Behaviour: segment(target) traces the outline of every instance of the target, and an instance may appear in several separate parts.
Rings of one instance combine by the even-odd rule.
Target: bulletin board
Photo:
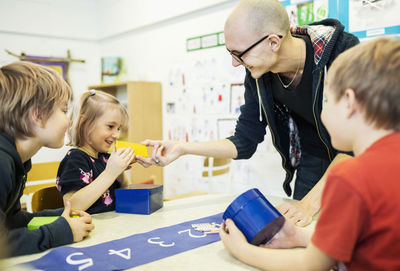
[[[362,40],[367,38],[371,38],[386,35],[400,37],[400,17],[398,13],[400,12],[400,1],[392,0],[305,0],[284,0],[280,2],[287,9],[291,23],[291,25],[303,25],[326,18],[337,18],[345,27],[345,31],[352,33]]]

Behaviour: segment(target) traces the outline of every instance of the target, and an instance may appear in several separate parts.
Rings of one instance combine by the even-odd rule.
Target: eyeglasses
[[[234,58],[239,62],[244,63],[243,59],[242,61],[242,56],[245,54],[260,43],[266,39],[273,34],[270,34],[265,36],[256,42],[254,43],[249,47],[242,52],[241,53],[237,53],[233,52],[228,49],[227,49],[228,51],[231,55]],[[281,39],[284,37],[281,35],[276,35]]]

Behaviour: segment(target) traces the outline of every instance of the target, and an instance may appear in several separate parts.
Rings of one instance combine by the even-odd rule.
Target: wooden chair
[[[51,186],[53,187],[47,187],[39,190],[33,193],[31,204],[32,206],[32,212],[35,212],[47,209],[55,209],[60,208],[64,206],[62,196],[55,186]]]
[[[208,187],[207,191],[200,190],[196,190],[181,194],[176,195],[168,198],[164,198],[164,201],[168,201],[178,199],[190,197],[202,195],[215,192],[215,184],[218,180],[216,179],[223,176],[221,175],[225,175],[229,182],[226,182],[227,187],[225,186],[223,191],[228,192],[231,190],[229,176],[231,159],[221,158],[205,157],[203,164],[202,176],[205,182],[207,182]],[[222,191],[217,191],[220,192]]]
[[[229,193],[231,190],[230,171],[231,159],[227,158],[220,158],[206,157],[204,161],[203,167],[202,176],[208,184],[208,192],[211,193],[222,193],[220,192]]]
[[[231,159],[225,158],[219,158],[207,157],[204,161],[204,169],[202,173],[203,178],[204,177],[208,177],[217,176],[228,173],[230,169],[230,165]]]
[[[34,193],[41,190],[50,187],[54,187],[55,189],[56,184],[56,180],[58,168],[60,163],[59,161],[54,161],[56,162],[52,162],[36,163],[32,164],[32,169],[28,173],[26,185],[23,193],[27,196],[27,201],[26,203],[27,211],[31,212],[33,211],[32,206],[32,198]]]

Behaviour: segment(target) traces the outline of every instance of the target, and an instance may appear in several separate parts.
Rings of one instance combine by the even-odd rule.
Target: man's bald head
[[[285,36],[289,31],[290,25],[288,15],[286,10],[278,0],[241,0],[229,16],[225,24],[225,28],[230,27],[234,27],[235,23],[243,23],[247,29],[257,35],[264,35],[269,33],[274,34],[280,34]]]

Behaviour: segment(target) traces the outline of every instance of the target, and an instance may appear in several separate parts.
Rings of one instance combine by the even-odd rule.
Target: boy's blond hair
[[[119,109],[122,117],[122,127],[127,126],[128,116],[126,108],[122,105],[116,97],[102,91],[96,90],[91,90],[83,93],[79,101],[75,105],[74,109],[71,115],[71,124],[68,131],[69,141],[70,141],[67,145],[78,147],[83,147],[86,143],[86,137],[95,123],[96,119],[107,113],[108,110],[113,109]]]
[[[55,107],[58,103],[67,102],[71,97],[72,93],[71,89],[64,79],[55,71],[47,67],[29,62],[19,61],[0,67],[0,131],[8,134],[14,138],[22,138],[34,136],[32,125],[31,113],[34,112],[38,114],[43,121],[47,121],[53,112]]]
[[[378,39],[358,45],[342,53],[333,63],[329,71],[329,85],[335,94],[337,101],[343,96],[345,90],[349,88],[354,90],[356,98],[363,110],[367,121],[374,124],[376,128],[400,131],[400,41],[396,39],[384,38],[376,38]]]

